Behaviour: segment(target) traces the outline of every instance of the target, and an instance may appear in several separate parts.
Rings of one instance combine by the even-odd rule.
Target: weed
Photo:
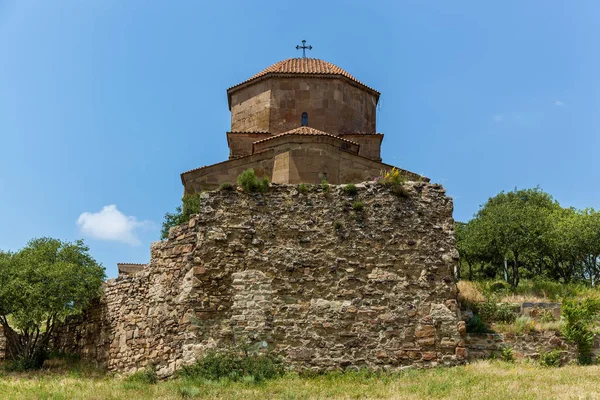
[[[410,192],[403,184],[399,184],[397,185],[393,185],[391,188],[391,192],[395,195],[399,197],[406,198],[410,197]]]
[[[500,359],[505,362],[510,362],[510,363],[514,362],[514,357],[513,350],[512,348],[508,346],[504,346],[501,350],[500,355]]]
[[[552,350],[553,351],[542,353],[540,355],[540,363],[542,366],[549,367],[560,367],[561,365],[561,352],[556,349]]]
[[[520,334],[529,334],[535,330],[535,321],[533,320],[529,317],[524,316],[520,316],[514,321],[515,329],[515,333]]]
[[[284,367],[282,361],[269,353],[263,354],[251,354],[246,351],[242,351],[231,349],[219,352],[210,352],[191,366],[184,366],[180,372],[180,375],[186,378],[201,378],[209,380],[218,380],[222,378],[226,378],[235,381],[243,380],[248,376],[253,377],[254,382],[260,382],[265,380],[279,377],[283,375],[284,371]]]
[[[232,183],[228,182],[225,182],[221,184],[219,188],[220,191],[233,191],[235,187],[234,186]]]
[[[487,333],[488,329],[484,323],[481,319],[477,314],[476,314],[471,317],[467,323],[467,332],[472,333]]]
[[[486,323],[497,322],[511,323],[515,320],[516,316],[514,312],[513,306],[507,303],[497,303],[494,301],[488,300],[488,301],[474,305],[475,311]]]
[[[346,194],[350,196],[356,196],[358,193],[358,188],[353,184],[349,184],[345,186],[344,187],[343,189]]]
[[[539,318],[540,322],[544,323],[548,323],[556,321],[555,320],[555,318],[551,310],[544,310],[539,314]]]
[[[190,398],[197,397],[200,393],[201,392],[199,388],[195,386],[191,385],[181,385],[183,386],[179,386],[179,393],[182,398]]]
[[[562,316],[565,322],[562,332],[567,339],[573,342],[577,345],[578,353],[578,360],[580,364],[592,364],[592,351],[594,340],[594,334],[590,326],[598,319],[598,313],[600,310],[600,301],[593,298],[587,298],[583,300],[566,299],[562,305]]]
[[[339,230],[343,229],[344,226],[342,222],[340,221],[336,221],[335,220],[334,225],[335,230]]]
[[[309,188],[306,184],[302,183],[298,186],[298,192],[302,194],[307,194],[309,192]]]
[[[150,363],[147,367],[142,370],[140,370],[129,376],[126,379],[127,382],[133,383],[156,384],[158,379],[155,367]]]
[[[354,201],[352,205],[353,210],[359,212],[363,211],[364,207],[364,203],[362,201],[356,200],[358,201]]]
[[[269,186],[269,181],[267,177],[260,179],[257,177],[253,169],[249,169],[244,171],[238,176],[237,181],[238,185],[241,186],[244,191],[248,193],[260,192],[264,192],[268,190]]]
[[[322,189],[325,193],[329,193],[331,189],[331,188],[326,178],[324,177],[323,177],[320,184]]]

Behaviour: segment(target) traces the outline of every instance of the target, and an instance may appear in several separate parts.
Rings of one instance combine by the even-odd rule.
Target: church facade
[[[340,67],[322,60],[310,58],[294,58],[278,62],[243,82],[227,89],[228,102],[231,113],[231,129],[226,135],[229,148],[229,160],[185,172],[181,176],[186,194],[213,189],[225,182],[235,182],[238,175],[246,169],[253,168],[258,177],[268,177],[273,183],[319,183],[324,180],[332,184],[356,183],[369,180],[394,167],[382,162],[381,147],[384,135],[376,130],[376,115],[380,92],[362,83]],[[410,180],[429,180],[408,171],[400,170]]]

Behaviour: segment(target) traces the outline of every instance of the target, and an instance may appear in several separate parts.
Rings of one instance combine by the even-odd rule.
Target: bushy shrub
[[[126,378],[126,381],[131,382],[135,382],[149,384],[157,384],[158,378],[155,367],[150,363],[146,368],[138,371]]]
[[[363,211],[364,207],[364,203],[362,201],[356,200],[358,201],[354,201],[352,205],[353,210],[358,212]]]
[[[389,187],[392,193],[399,197],[410,197],[410,192],[404,185],[406,181],[406,177],[401,174],[400,170],[394,167],[392,170],[386,171],[381,171],[381,176],[375,179],[377,184]]]
[[[334,224],[334,228],[337,230],[339,230],[343,228],[344,226],[342,222],[340,221],[335,221]]]
[[[302,194],[307,194],[309,192],[309,188],[306,184],[302,183],[298,186],[298,192]]]
[[[539,314],[539,318],[540,322],[544,323],[548,323],[556,321],[555,320],[555,318],[551,310],[544,310]]]
[[[182,199],[182,205],[177,207],[175,213],[166,213],[162,224],[161,235],[161,239],[166,239],[168,236],[170,228],[183,224],[188,222],[191,216],[200,212],[201,202],[201,192],[197,193],[185,195]]]
[[[250,353],[246,351],[232,350],[226,350],[218,352],[210,352],[194,364],[189,366],[184,366],[180,372],[181,376],[187,378],[201,378],[209,380],[217,380],[225,378],[235,381],[244,380],[251,376],[253,381],[258,382],[279,377],[283,375],[285,371],[282,361],[277,357],[269,353]]]
[[[525,316],[521,316],[516,319],[514,323],[515,325],[515,333],[522,334],[529,334],[534,331],[535,327],[535,321],[534,321],[529,317]]]
[[[220,191],[232,191],[234,190],[234,186],[232,183],[228,182],[225,182],[221,184],[219,188]]]
[[[587,298],[583,300],[567,299],[563,301],[561,309],[562,315],[565,322],[562,332],[565,338],[575,343],[578,350],[578,360],[580,364],[590,364],[592,361],[592,351],[594,340],[594,334],[591,328],[593,323],[598,319],[598,314],[600,310],[600,301],[594,298]]]
[[[555,349],[549,352],[545,352],[540,354],[540,360],[539,360],[541,365],[547,367],[560,367],[561,363],[561,353],[559,350]]]
[[[478,315],[487,323],[495,322],[499,322],[510,323],[514,321],[516,317],[513,308],[510,304],[504,303],[497,303],[493,301],[489,300],[487,302],[481,303],[475,305],[475,310]]]
[[[321,180],[321,186],[322,190],[326,193],[329,193],[331,189],[329,184],[326,178],[324,176]]]
[[[356,196],[358,192],[358,188],[353,184],[349,184],[345,186],[344,187],[343,189],[346,194],[350,196]]]
[[[474,314],[469,320],[466,327],[468,333],[487,333],[488,329],[485,324],[477,314]]]
[[[391,191],[395,196],[406,198],[410,196],[410,192],[403,184],[399,184],[398,185],[394,185],[391,187]]]
[[[504,346],[501,350],[500,355],[500,359],[505,362],[514,362],[514,357],[513,350],[512,348],[508,346]]]
[[[394,167],[392,170],[386,171],[381,171],[381,177],[376,181],[380,184],[388,184],[394,186],[398,186],[403,184],[407,181],[406,177],[401,174],[400,170]]]
[[[249,169],[244,171],[238,176],[237,181],[238,185],[241,186],[244,191],[248,193],[260,192],[264,192],[268,190],[269,186],[269,181],[267,177],[260,179],[257,177],[253,169]]]

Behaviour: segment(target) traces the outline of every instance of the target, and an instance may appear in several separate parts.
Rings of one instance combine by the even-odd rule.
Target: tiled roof
[[[379,92],[363,83],[343,69],[333,64],[323,60],[311,58],[293,58],[278,62],[272,65],[243,82],[227,89],[229,92],[238,87],[256,79],[262,78],[272,74],[277,75],[299,74],[300,75],[333,75],[345,77],[367,89],[375,93],[379,96]]]
[[[385,135],[383,133],[367,132],[342,132],[338,135],[342,136],[345,135],[357,135],[376,136],[381,136]]]
[[[350,143],[354,145],[358,145],[358,143],[332,135],[323,131],[313,128],[306,126],[302,126],[297,128],[260,140],[253,143],[254,144],[262,143],[271,140],[284,136],[293,135],[304,135],[302,136],[308,135],[327,136],[331,137]]]
[[[145,263],[117,263],[118,266],[124,265],[123,266],[129,265],[134,266],[145,266],[149,264]]]

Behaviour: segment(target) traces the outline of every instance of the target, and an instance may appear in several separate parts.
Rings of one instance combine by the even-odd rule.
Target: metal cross
[[[306,41],[307,40],[302,40],[302,46],[297,45],[296,48],[297,50],[302,49],[303,51],[303,57],[301,58],[306,58],[306,49],[311,50],[312,50],[312,46],[311,45],[307,46],[305,45]]]

